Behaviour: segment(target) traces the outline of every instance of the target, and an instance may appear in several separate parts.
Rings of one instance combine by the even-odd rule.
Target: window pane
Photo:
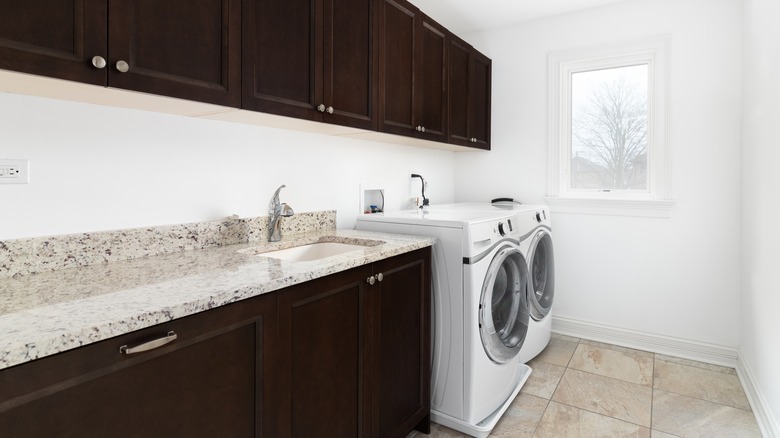
[[[648,150],[647,145],[648,85],[648,64],[574,73],[571,77],[571,138],[570,189],[621,191],[648,191]]]

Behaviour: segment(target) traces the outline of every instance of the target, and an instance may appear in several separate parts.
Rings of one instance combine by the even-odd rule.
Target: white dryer
[[[530,282],[527,260],[519,248],[521,233],[516,224],[516,212],[498,211],[468,211],[410,210],[400,212],[359,216],[356,228],[362,230],[432,236],[437,239],[433,247],[433,336],[431,390],[431,420],[478,438],[486,438],[530,375],[531,369],[520,360],[531,319],[528,301]]]
[[[494,203],[464,203],[442,204],[428,207],[432,210],[443,212],[467,212],[484,211],[496,214],[512,212],[516,215],[515,224],[519,233],[519,249],[527,259],[531,286],[528,299],[531,319],[527,336],[519,356],[522,363],[526,363],[538,355],[548,345],[551,338],[552,312],[555,289],[555,274],[551,216],[548,206],[542,205],[527,205],[509,201]]]

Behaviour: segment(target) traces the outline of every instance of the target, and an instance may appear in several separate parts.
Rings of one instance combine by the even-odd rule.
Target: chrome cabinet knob
[[[421,132],[425,133],[425,131],[426,131],[424,126],[421,127]]]
[[[129,64],[125,61],[121,60],[116,63],[116,69],[120,72],[125,73],[129,71]]]
[[[91,60],[92,65],[96,68],[98,69],[102,69],[106,67],[107,63],[105,59],[103,57],[99,56],[94,56]]]
[[[376,276],[378,281],[381,282],[383,279],[383,275],[382,273],[378,273]]]
[[[415,127],[416,131],[420,132],[421,130],[421,125],[420,127],[419,125]]]
[[[373,285],[375,284],[376,280],[375,276],[371,276],[367,278],[366,281],[368,284]]]
[[[316,109],[320,112],[325,112],[325,108],[324,104],[321,104],[316,107]]]
[[[334,112],[334,108],[332,106],[328,106],[326,110],[327,113],[329,114],[333,114]]]

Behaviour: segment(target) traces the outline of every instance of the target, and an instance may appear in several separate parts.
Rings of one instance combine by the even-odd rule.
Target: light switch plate
[[[20,159],[0,159],[0,184],[29,184],[29,161]]]

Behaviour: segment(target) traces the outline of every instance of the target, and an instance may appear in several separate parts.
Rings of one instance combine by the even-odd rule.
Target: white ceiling
[[[496,28],[505,26],[520,22],[563,14],[629,0],[409,0],[428,15],[456,34],[472,31]]]

